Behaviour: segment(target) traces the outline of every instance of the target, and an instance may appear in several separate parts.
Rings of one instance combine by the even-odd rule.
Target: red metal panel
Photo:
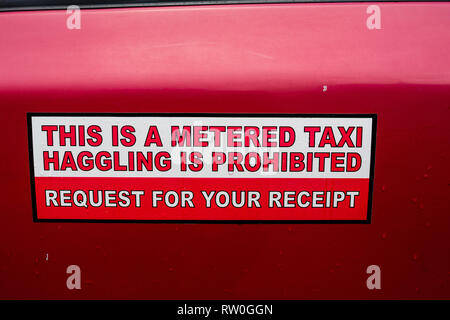
[[[81,30],[67,30],[65,11],[0,12],[0,38],[1,172],[0,298],[94,298],[289,299],[356,298],[367,299],[450,298],[449,211],[449,153],[450,59],[450,3],[381,3],[381,30],[369,30],[366,26],[368,4],[282,4],[83,10]],[[249,225],[32,223],[26,118],[26,112],[236,112],[259,113],[378,113],[378,123],[372,219],[371,225]],[[366,267],[373,264],[380,265],[382,273],[382,290],[368,290],[366,286]],[[82,290],[66,289],[66,266],[78,264],[82,271]]]

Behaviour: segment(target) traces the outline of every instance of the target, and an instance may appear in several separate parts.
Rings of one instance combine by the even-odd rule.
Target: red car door
[[[0,295],[2,299],[443,299],[450,298],[449,214],[449,179],[450,33],[450,5],[444,2],[346,3],[233,3],[222,4],[184,3],[141,4],[88,1],[67,9],[68,3],[56,1],[7,1],[1,2],[0,23],[1,188]],[[215,148],[208,174],[198,169],[205,157],[197,149],[217,132],[226,161]],[[166,161],[177,142],[193,148],[175,175],[168,174]],[[279,147],[277,176],[257,176],[276,162],[269,156],[250,148]],[[293,148],[292,131],[307,148],[313,146],[311,162],[318,166],[308,171],[308,152]],[[210,196],[210,191],[221,192],[219,202],[208,207],[206,198],[191,207],[190,197]],[[374,265],[381,271],[381,288],[368,288],[367,280]],[[81,270],[81,284],[71,287],[67,281],[76,266]],[[170,134],[179,134],[167,150],[158,149]],[[246,206],[233,205],[232,191],[246,199]],[[109,205],[95,206],[99,193],[92,192],[93,203],[88,190],[97,190]],[[100,132],[107,132],[111,146],[99,145]],[[84,155],[62,153],[74,146],[83,147]],[[153,193],[153,202],[131,190]],[[136,134],[140,129],[141,149],[134,149]],[[250,151],[244,154],[229,148],[243,148],[247,142]],[[352,208],[352,190],[360,193]],[[358,129],[363,143],[358,147]],[[62,150],[56,161],[54,150]]]

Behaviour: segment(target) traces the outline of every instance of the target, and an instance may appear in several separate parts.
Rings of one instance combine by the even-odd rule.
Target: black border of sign
[[[377,114],[299,114],[241,113],[139,113],[57,113],[45,112],[41,113],[29,112],[27,116],[30,179],[32,203],[33,222],[56,222],[60,223],[64,222],[81,223],[175,223],[191,224],[193,223],[200,224],[370,224],[372,216],[372,205],[374,177],[377,122]],[[367,211],[367,216],[366,220],[149,220],[93,219],[38,219],[37,214],[34,166],[32,129],[32,117],[44,117],[42,116],[63,117],[167,117],[240,117],[265,118],[271,117],[276,118],[372,118],[371,160],[369,182],[369,191]]]

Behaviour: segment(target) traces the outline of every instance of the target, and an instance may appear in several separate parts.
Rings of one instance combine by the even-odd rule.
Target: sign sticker
[[[317,114],[136,114],[111,113],[100,114],[28,113],[28,121],[31,177],[34,221],[60,221],[115,222],[138,221],[150,222],[323,223],[370,223],[376,129],[376,114]]]

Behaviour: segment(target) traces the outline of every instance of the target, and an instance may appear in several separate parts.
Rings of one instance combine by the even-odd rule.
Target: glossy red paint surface
[[[81,30],[67,30],[65,11],[0,13],[0,41],[1,173],[0,298],[77,299],[188,299],[383,299],[450,298],[449,175],[450,40],[450,3],[383,3],[381,7],[382,30],[369,30],[366,26],[368,4],[291,4],[83,10]],[[371,225],[251,225],[32,223],[26,120],[26,112],[206,112],[287,113],[378,113],[378,122],[372,218]],[[65,269],[72,264],[80,265],[82,272],[82,290],[67,290]],[[372,264],[380,265],[382,273],[382,290],[367,290],[365,269]]]

